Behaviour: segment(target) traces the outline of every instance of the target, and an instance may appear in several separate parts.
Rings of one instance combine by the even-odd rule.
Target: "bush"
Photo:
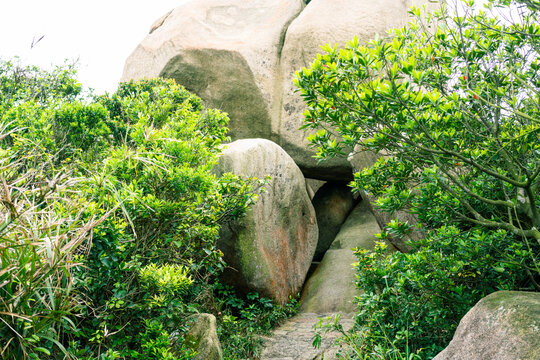
[[[0,84],[3,90],[0,114],[4,130],[1,143],[6,171],[13,175],[7,185],[27,208],[15,226],[12,218],[3,218],[12,226],[5,229],[0,247],[2,300],[21,293],[20,301],[2,302],[1,319],[12,326],[1,331],[0,336],[8,345],[2,345],[3,356],[29,357],[58,358],[57,351],[83,359],[146,359],[189,358],[191,353],[182,344],[185,319],[191,312],[216,310],[212,284],[225,265],[215,243],[220,223],[228,218],[240,216],[256,198],[255,191],[261,184],[256,180],[243,181],[230,173],[217,178],[211,171],[226,135],[227,116],[219,111],[203,109],[201,100],[170,80],[154,79],[120,84],[116,93],[86,99],[81,97],[80,88],[70,68],[45,72],[33,67],[23,68],[8,61],[0,64]],[[27,279],[34,279],[34,288],[24,288]],[[91,232],[91,239],[81,236]]]
[[[464,233],[454,226],[440,228],[425,239],[411,244],[413,249],[410,253],[388,252],[385,244],[380,242],[374,251],[356,250],[358,261],[355,266],[357,273],[357,286],[365,291],[357,299],[358,310],[356,319],[357,329],[361,335],[360,346],[364,352],[373,353],[376,345],[388,341],[394,348],[420,354],[422,359],[431,359],[449,343],[460,320],[471,307],[482,298],[497,290],[533,290],[527,271],[536,271],[533,259],[540,253],[540,246],[533,242],[531,248],[518,241],[510,234],[502,230],[495,232],[485,232],[479,229]]]

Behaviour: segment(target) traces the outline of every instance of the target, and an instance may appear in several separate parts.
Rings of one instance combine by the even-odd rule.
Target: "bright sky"
[[[79,79],[85,87],[94,88],[96,93],[110,92],[114,90],[122,74],[124,63],[126,59],[148,32],[153,22],[172,9],[188,0],[16,0],[0,0],[0,59],[7,60],[17,55],[27,64],[33,64],[47,68],[54,64],[62,64],[65,59],[79,59]],[[41,37],[45,36],[31,50],[31,43]]]

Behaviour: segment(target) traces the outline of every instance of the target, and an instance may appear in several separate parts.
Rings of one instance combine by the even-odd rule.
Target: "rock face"
[[[488,296],[478,302],[464,317],[461,321],[451,342],[448,347],[434,358],[434,360],[533,360],[540,359],[540,293],[515,292],[511,291],[499,291]]]
[[[146,37],[127,60],[122,79],[126,80],[161,76],[168,78],[172,78],[203,99],[209,107],[219,108],[229,113],[231,134],[234,139],[252,137],[260,137],[271,138],[271,118],[272,106],[276,101],[275,84],[283,35],[288,25],[304,7],[302,0],[252,0],[248,1],[236,0],[193,0],[176,8],[155,23]]]
[[[263,178],[270,174],[271,180],[264,193],[260,194],[258,201],[251,207],[242,219],[222,226],[218,247],[223,251],[225,260],[230,267],[224,274],[224,280],[234,285],[245,292],[256,291],[281,303],[287,302],[289,296],[297,293],[301,290],[315,250],[318,236],[318,230],[315,213],[307,192],[303,175],[289,155],[273,142],[263,139],[247,139],[235,141],[227,146],[215,169],[219,175],[229,171],[243,177],[252,177]]]
[[[229,113],[231,120],[229,125],[232,139],[261,137],[275,141],[292,157],[307,177],[324,180],[347,181],[352,180],[352,167],[344,158],[318,163],[312,157],[315,151],[308,146],[307,133],[298,129],[302,123],[305,107],[292,82],[295,72],[310,63],[316,54],[321,52],[320,45],[327,43],[343,45],[356,34],[362,43],[390,28],[403,25],[407,18],[407,7],[414,3],[420,4],[428,0],[312,0],[306,7],[303,0],[193,0],[178,7],[155,22],[147,36],[126,61],[122,80],[126,80],[161,76],[174,79],[202,98],[208,106],[219,108]]]
[[[217,334],[216,319],[214,315],[208,314],[197,314],[192,316],[187,320],[190,325],[185,341],[187,345],[197,352],[197,354],[194,359],[197,360],[221,360],[223,359],[221,347]]]
[[[312,313],[333,313],[337,312],[352,313],[355,309],[353,299],[360,294],[355,284],[356,278],[352,264],[357,261],[351,248],[373,249],[376,241],[374,234],[381,231],[366,202],[362,202],[354,208],[339,232],[329,249],[325,254],[320,264],[306,284],[302,294],[300,311]]]
[[[318,164],[313,157],[314,151],[310,149],[307,139],[309,133],[299,130],[303,120],[302,114],[307,109],[299,93],[295,92],[295,87],[293,83],[295,72],[309,65],[317,54],[322,52],[320,46],[328,43],[332,45],[337,44],[342,47],[357,34],[360,43],[370,40],[377,34],[383,34],[388,28],[405,25],[407,18],[408,1],[394,0],[312,0],[300,15],[292,22],[287,31],[281,57],[282,85],[282,97],[281,116],[278,122],[274,122],[273,130],[279,134],[280,145],[292,156],[307,177],[322,178],[329,180],[351,180],[352,168],[345,158],[337,158]]]
[[[313,261],[320,261],[334,240],[342,225],[353,208],[354,200],[351,190],[345,183],[338,183],[328,182],[320,188],[315,195],[312,201],[316,213],[317,221],[319,228],[319,238]]]

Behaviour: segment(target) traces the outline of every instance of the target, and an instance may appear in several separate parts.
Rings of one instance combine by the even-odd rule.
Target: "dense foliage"
[[[398,349],[402,351],[408,348],[410,352],[420,354],[422,359],[431,359],[448,345],[460,320],[473,305],[488,294],[500,290],[532,290],[527,269],[535,271],[531,250],[504,230],[486,232],[478,229],[464,232],[453,226],[438,228],[425,239],[412,243],[413,250],[409,253],[388,253],[383,242],[373,251],[360,250],[356,252],[359,261],[355,264],[358,276],[358,283],[365,291],[358,299],[357,323],[360,335],[358,343],[361,351],[390,357]],[[368,342],[378,339],[374,345],[380,346],[377,350]]]
[[[304,129],[318,129],[310,139],[318,147],[320,159],[344,154],[346,148],[379,153],[379,160],[356,174],[352,186],[357,191],[366,191],[378,198],[377,206],[384,211],[407,210],[417,215],[426,239],[412,245],[411,253],[386,253],[383,244],[374,251],[357,251],[358,287],[366,291],[358,299],[357,325],[354,331],[345,336],[358,357],[378,359],[431,358],[449,342],[460,318],[482,297],[499,289],[540,290],[540,195],[540,10],[536,1],[490,1],[483,10],[473,1],[463,1],[452,11],[444,6],[432,15],[423,16],[420,10],[413,9],[414,20],[406,27],[391,31],[388,35],[361,46],[356,38],[343,49],[327,46],[310,67],[298,73],[297,84],[307,104]],[[413,226],[395,219],[385,228],[380,237],[403,237]]]
[[[236,329],[236,344],[226,351],[231,358],[255,356],[258,343],[253,333],[263,331],[293,311],[252,295],[251,300],[239,298],[219,284],[217,277],[225,265],[215,244],[220,222],[241,215],[256,198],[255,192],[263,184],[255,179],[241,180],[230,173],[217,178],[211,171],[226,135],[227,116],[219,111],[204,109],[201,100],[170,80],[154,79],[120,84],[116,93],[85,98],[72,66],[62,66],[48,72],[10,62],[0,62],[0,95],[2,206],[0,256],[0,319],[5,326],[0,327],[0,357],[4,359],[46,358],[113,359],[189,359],[194,354],[182,343],[186,317],[194,312],[207,311],[220,316],[222,335],[230,337],[232,327]]]
[[[72,271],[75,265],[75,254],[101,219],[83,217],[78,211],[86,206],[80,197],[69,194],[81,186],[81,179],[74,176],[72,170],[58,165],[54,154],[44,151],[46,140],[41,141],[36,134],[37,127],[47,127],[44,117],[46,103],[55,103],[60,99],[73,99],[80,94],[80,85],[72,80],[73,70],[70,66],[55,69],[44,76],[39,69],[32,67],[22,68],[8,62],[0,64],[0,135],[1,143],[0,176],[2,184],[1,194],[0,257],[0,336],[1,341],[0,356],[4,359],[42,358],[52,353],[53,349],[66,351],[59,341],[74,324],[70,316],[78,304],[74,295]],[[25,126],[25,119],[34,119],[36,126]]]

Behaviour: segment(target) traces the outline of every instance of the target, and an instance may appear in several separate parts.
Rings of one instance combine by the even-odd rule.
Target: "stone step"
[[[334,314],[299,313],[272,332],[271,336],[264,338],[265,346],[260,359],[263,360],[309,360],[320,359],[324,353],[324,360],[330,360],[333,358],[328,356],[328,352],[333,344],[340,334],[336,332],[329,333],[323,339],[320,347],[316,349],[312,346],[314,331],[314,327],[320,320]],[[349,330],[352,326],[354,322],[351,315],[343,315],[340,321],[345,330]]]
[[[380,229],[375,218],[371,212],[367,203],[361,201],[349,215],[320,263],[305,285],[302,294],[300,311],[315,313],[349,313],[354,312],[355,306],[353,302],[355,297],[361,295],[356,286],[356,277],[352,264],[357,261],[351,248],[373,249],[377,240],[374,234],[379,233]]]

